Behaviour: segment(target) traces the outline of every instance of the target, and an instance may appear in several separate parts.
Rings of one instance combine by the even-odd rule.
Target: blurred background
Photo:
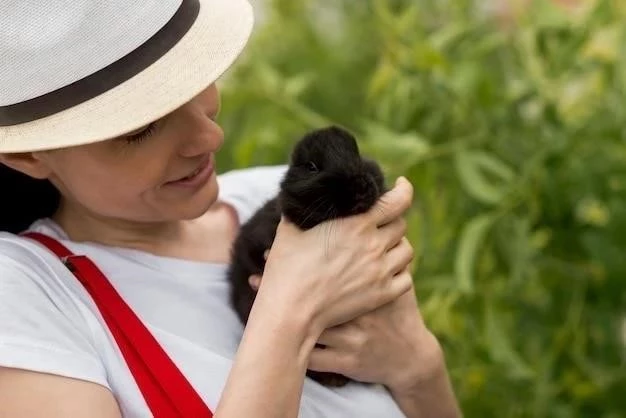
[[[390,181],[405,174],[416,187],[416,201],[409,215],[410,238],[422,261],[414,270],[417,296],[428,324],[443,343],[454,384],[466,417],[626,417],[626,0],[267,0],[254,2],[261,13],[252,42],[234,70],[222,80],[223,111],[219,117],[228,137],[219,162],[221,170],[259,165],[286,164],[291,147],[306,131],[331,124],[343,125],[357,135],[363,153],[380,161]]]

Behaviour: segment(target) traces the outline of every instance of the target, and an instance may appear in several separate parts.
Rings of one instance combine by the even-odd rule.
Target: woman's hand
[[[392,302],[341,325],[325,330],[317,341],[326,348],[317,348],[313,351],[310,361],[309,368],[316,371],[333,372],[345,375],[359,381],[385,384],[392,391],[407,391],[419,382],[428,379],[443,366],[443,356],[438,342],[426,327],[419,312],[413,288],[408,291]],[[401,273],[411,277],[408,269]]]
[[[419,311],[412,284],[410,289],[392,302],[347,322],[325,330],[317,340],[318,344],[323,344],[326,348],[315,348],[310,358],[309,369],[317,371],[338,373],[359,381],[384,384],[392,391],[407,392],[424,380],[428,379],[445,367],[441,349],[437,340],[426,327]],[[254,275],[250,279],[250,285],[257,290],[262,277]],[[408,265],[401,274],[411,277]]]
[[[385,384],[407,418],[435,417],[440,418],[459,418],[461,414],[447,371],[443,352],[437,339],[426,327],[419,311],[413,288],[392,302],[349,322],[326,330],[320,337],[318,342],[327,346],[323,349],[315,348],[309,362],[308,368],[314,370],[339,373],[360,381]],[[409,275],[410,267],[402,273]]]
[[[359,381],[384,384],[400,408],[408,418],[436,417],[441,418],[459,418],[461,414],[446,368],[444,356],[439,343],[432,333],[426,328],[419,311],[413,287],[397,299],[381,307],[343,324],[328,329],[323,332],[317,342],[326,345],[326,348],[315,348],[310,356],[307,368],[312,370],[339,373]],[[261,282],[261,276],[251,276],[250,285],[257,289]],[[402,273],[408,275],[409,268]]]
[[[268,256],[262,283],[257,294],[253,308],[271,303],[276,310],[305,319],[316,339],[326,329],[345,322],[388,303],[411,289],[412,284],[410,275],[399,274],[413,258],[413,249],[402,241],[406,231],[406,223],[402,217],[411,204],[413,188],[406,179],[400,178],[393,189],[383,195],[372,209],[364,214],[325,222],[305,232],[283,219],[278,227],[276,237]]]

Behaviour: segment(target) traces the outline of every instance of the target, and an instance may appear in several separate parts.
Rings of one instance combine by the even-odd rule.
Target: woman
[[[210,413],[169,415],[154,407],[164,395],[148,391],[133,360],[145,365],[145,374],[159,368],[142,354],[131,359],[133,350],[144,350],[148,337],[125,343],[111,318],[123,311],[160,347],[189,395],[220,417],[425,417],[459,416],[439,344],[422,322],[414,297],[408,265],[413,255],[402,218],[412,199],[412,188],[404,178],[369,213],[303,232],[283,220],[280,224],[249,321],[244,331],[228,303],[225,274],[230,248],[239,226],[276,191],[285,167],[261,167],[215,176],[215,154],[223,143],[223,133],[215,121],[220,106],[215,80],[232,64],[245,45],[252,27],[252,11],[245,0],[73,1],[34,0],[0,5],[0,118],[0,158],[3,186],[10,195],[3,203],[0,239],[0,416],[27,418],[84,417],[206,416]],[[98,300],[98,292],[82,282],[81,260],[89,262],[112,287],[137,316]],[[305,377],[306,369],[340,372],[364,383],[328,389]],[[70,249],[73,257],[60,259],[34,235],[17,235],[24,228],[50,238]],[[324,351],[313,348],[318,341],[328,346]],[[177,386],[163,392],[183,391]],[[250,282],[259,287],[259,277]]]

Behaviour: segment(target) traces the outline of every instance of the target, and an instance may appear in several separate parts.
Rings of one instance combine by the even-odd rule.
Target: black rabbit
[[[242,226],[232,249],[232,262],[228,272],[231,285],[231,301],[244,326],[247,321],[256,293],[249,285],[249,277],[256,274],[261,275],[265,266],[264,252],[271,247],[282,212],[286,218],[305,231],[326,220],[358,214],[368,211],[386,190],[383,173],[376,162],[361,157],[355,138],[345,130],[332,126],[327,128],[316,130],[304,136],[294,147],[289,166],[281,183],[278,195],[266,203]],[[322,384],[329,386],[343,386],[351,380],[347,377],[334,373],[319,372],[308,370],[307,375]]]

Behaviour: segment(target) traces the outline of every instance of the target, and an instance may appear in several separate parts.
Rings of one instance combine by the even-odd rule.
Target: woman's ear
[[[33,178],[42,180],[48,178],[52,172],[43,159],[38,158],[37,153],[29,152],[23,153],[14,153],[0,154],[0,163],[29,176]]]

